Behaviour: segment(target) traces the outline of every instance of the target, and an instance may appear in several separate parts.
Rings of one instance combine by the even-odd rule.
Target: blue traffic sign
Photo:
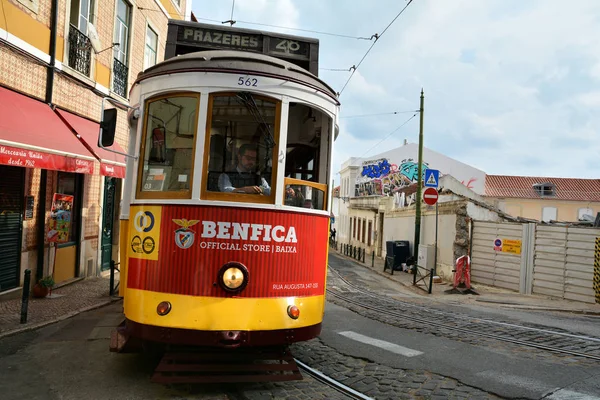
[[[437,188],[439,184],[439,170],[427,169],[425,171],[425,177],[424,186],[426,187],[430,187]]]

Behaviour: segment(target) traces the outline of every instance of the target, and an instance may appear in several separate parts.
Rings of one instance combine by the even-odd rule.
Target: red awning
[[[87,146],[101,163],[101,167],[100,171],[102,175],[120,178],[124,178],[126,169],[125,156],[108,151],[98,146],[99,124],[65,111],[57,109],[56,112],[61,118],[80,138]],[[124,153],[126,152],[116,143],[111,147],[116,151]]]
[[[93,174],[95,158],[51,109],[48,105],[0,86],[0,164],[82,173]]]

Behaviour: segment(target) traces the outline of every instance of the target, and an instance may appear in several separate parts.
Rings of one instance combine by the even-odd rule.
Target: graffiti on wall
[[[402,160],[400,164],[394,164],[385,159],[371,160],[363,162],[363,168],[360,175],[357,180],[355,190],[355,196],[366,196],[375,195],[390,196],[404,188],[418,181],[418,163],[411,158]],[[427,167],[428,163],[423,162],[423,176]]]
[[[386,158],[364,161],[362,165],[362,170],[356,182],[355,189],[355,196],[371,196],[375,195],[384,196],[393,196],[400,193],[405,188],[418,181],[418,162],[411,158],[405,159],[398,164],[392,163]],[[471,177],[470,179],[461,181],[461,183],[469,189],[474,190],[478,178]],[[429,163],[423,162],[423,178],[424,180],[425,169],[429,168]],[[398,203],[410,203],[409,195],[404,201],[398,199]]]

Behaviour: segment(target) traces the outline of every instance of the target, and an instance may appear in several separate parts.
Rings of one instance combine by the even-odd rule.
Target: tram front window
[[[211,101],[210,130],[208,134],[209,151],[207,163],[207,181],[206,191],[231,194],[271,196],[273,170],[272,159],[276,150],[275,135],[276,120],[278,115],[278,103],[264,98],[245,93],[211,95]]]
[[[290,103],[288,129],[285,170],[285,183],[284,204],[290,206],[322,210],[326,209],[327,178],[328,174],[329,138],[332,128],[332,119],[324,113],[307,105],[299,103]]]
[[[190,197],[190,187],[192,180],[199,96],[195,94],[176,94],[150,100],[146,108],[145,131],[142,144],[143,159],[140,163],[142,169],[139,174],[141,178],[138,188],[139,197],[164,197],[164,195],[152,195],[153,192],[173,192],[170,197]]]

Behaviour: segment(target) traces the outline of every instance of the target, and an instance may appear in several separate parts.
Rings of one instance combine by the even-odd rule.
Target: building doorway
[[[115,208],[116,178],[110,177],[105,177],[104,194],[103,215],[101,243],[101,271],[105,271],[110,269],[110,264],[113,257],[113,244],[114,230]]]
[[[377,244],[376,255],[379,257],[383,256],[382,255],[383,242],[384,230],[384,213],[379,213],[379,217],[378,220],[379,220],[377,236]]]
[[[66,236],[66,240],[62,240],[56,243],[56,253],[53,264],[53,276],[56,283],[67,281],[76,277],[79,275],[79,263],[81,228],[81,215],[83,192],[83,175],[74,173],[57,172],[57,185],[56,194],[73,196],[73,202],[71,207],[70,222]]]
[[[19,287],[20,279],[21,243],[22,239],[25,168],[0,165],[0,255],[0,292]]]

